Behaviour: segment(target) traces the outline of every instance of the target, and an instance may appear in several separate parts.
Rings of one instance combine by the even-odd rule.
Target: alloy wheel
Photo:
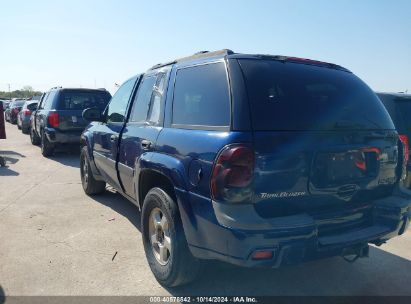
[[[170,236],[169,223],[164,213],[158,208],[154,208],[151,212],[149,219],[149,233],[150,241],[153,253],[156,259],[161,265],[165,265],[169,262],[171,253],[171,240]]]

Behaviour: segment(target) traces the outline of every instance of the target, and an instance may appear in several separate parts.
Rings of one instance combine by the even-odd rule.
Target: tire
[[[40,139],[39,137],[35,132],[33,128],[29,128],[30,136],[31,143],[34,145],[39,145],[40,143]]]
[[[154,188],[149,191],[144,200],[142,212],[142,235],[144,248],[147,260],[152,271],[155,277],[160,284],[166,287],[173,287],[186,284],[194,280],[200,272],[202,264],[201,261],[192,256],[186,241],[178,209],[176,202],[163,190],[159,188]],[[154,222],[159,224],[154,228]],[[166,220],[162,220],[164,216]]]
[[[41,152],[44,157],[47,157],[53,155],[54,151],[54,145],[49,142],[44,132],[42,132],[41,137]]]
[[[23,134],[29,134],[29,128],[27,127],[22,127],[21,129]]]
[[[80,159],[80,171],[82,184],[84,192],[88,195],[94,195],[103,193],[105,191],[106,183],[103,181],[99,181],[94,178],[90,165],[90,162],[88,156],[87,147],[83,147],[81,150]]]

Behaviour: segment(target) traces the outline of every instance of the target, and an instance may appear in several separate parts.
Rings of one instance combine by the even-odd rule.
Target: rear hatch
[[[397,180],[398,144],[398,137],[393,124],[383,105],[376,96],[363,82],[350,72],[337,67],[333,68],[304,63],[251,59],[239,59],[243,71],[250,102],[256,156],[254,186],[254,201],[257,212],[264,217],[286,216],[301,213],[308,213],[316,216],[325,228],[332,223],[343,225],[351,225],[364,220],[373,199],[390,195]]]
[[[56,109],[58,114],[58,129],[62,131],[71,131],[81,133],[89,123],[89,122],[83,119],[82,114],[83,110],[89,108],[96,107],[103,111],[107,105],[111,97],[110,93],[104,90],[66,89],[65,89],[60,92],[58,104]]]

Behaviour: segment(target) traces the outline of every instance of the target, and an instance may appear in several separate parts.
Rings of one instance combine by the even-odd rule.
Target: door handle
[[[110,138],[111,143],[112,142],[116,141],[118,137],[115,135],[111,135]]]
[[[148,140],[142,140],[141,142],[141,146],[143,150],[147,150],[151,148],[152,142]]]

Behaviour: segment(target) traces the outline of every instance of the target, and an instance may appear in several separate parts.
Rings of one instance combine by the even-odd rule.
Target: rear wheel
[[[103,181],[99,181],[94,178],[92,171],[90,167],[90,162],[88,156],[87,147],[83,147],[81,151],[80,158],[80,168],[81,178],[83,189],[84,190],[86,194],[91,195],[99,194],[105,191],[105,189],[106,183]]]
[[[142,226],[143,242],[146,256],[150,267],[156,279],[163,285],[169,287],[177,286],[186,284],[194,280],[200,271],[201,267],[201,262],[192,256],[186,241],[177,205],[175,201],[163,190],[159,188],[152,188],[145,197],[142,212]]]
[[[49,142],[45,133],[43,132],[42,131],[41,140],[41,152],[44,157],[46,157],[51,156],[54,152],[54,145]]]
[[[29,130],[31,143],[34,145],[39,145],[40,143],[40,139],[38,135],[36,134],[33,128],[30,128]]]
[[[28,134],[29,132],[29,128],[27,127],[22,126],[22,128],[21,129],[23,134]]]

